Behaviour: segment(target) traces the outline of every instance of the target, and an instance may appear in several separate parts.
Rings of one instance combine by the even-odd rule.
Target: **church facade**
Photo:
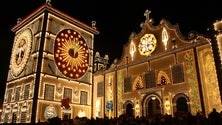
[[[159,24],[155,25],[152,19],[149,19],[150,10],[146,10],[144,14],[146,18],[145,22],[141,23],[141,31],[137,33],[132,32],[127,43],[123,48],[123,53],[121,59],[115,61],[110,67],[105,70],[99,70],[94,74],[94,78],[93,113],[94,117],[102,117],[106,116],[110,118],[119,116],[125,114],[132,116],[150,116],[167,114],[174,116],[178,113],[185,113],[189,112],[195,115],[199,111],[209,114],[215,107],[218,111],[222,111],[220,88],[218,81],[218,75],[216,67],[210,38],[191,32],[187,38],[180,33],[178,26],[170,24],[166,19],[162,19]],[[220,27],[218,23],[217,27]]]
[[[166,19],[162,19],[158,25],[154,25],[153,20],[149,18],[150,11],[145,11],[146,20],[141,24],[141,32],[131,34],[128,41],[123,47],[123,52],[120,60],[115,60],[108,68],[108,54],[102,59],[98,52],[94,52],[94,36],[100,33],[95,26],[95,22],[92,22],[92,26],[87,25],[54,8],[47,2],[23,19],[19,19],[18,22],[12,29],[15,35],[5,92],[1,121],[3,123],[30,123],[43,122],[51,118],[56,117],[63,119],[74,119],[75,117],[102,118],[107,117],[111,118],[118,117],[123,114],[127,114],[133,116],[150,116],[162,114],[166,114],[173,115],[179,112],[190,112],[194,114],[198,111],[203,111],[207,114],[215,107],[218,111],[222,110],[221,99],[221,92],[218,74],[210,38],[191,32],[187,38],[180,33],[178,25],[172,25]],[[215,30],[219,31],[221,23],[215,23]],[[221,35],[218,35],[218,41],[221,41]],[[219,53],[222,53],[220,48]]]

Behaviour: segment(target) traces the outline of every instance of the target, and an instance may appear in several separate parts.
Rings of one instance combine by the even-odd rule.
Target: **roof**
[[[11,29],[13,32],[18,30],[20,28],[25,25],[31,20],[35,18],[41,14],[45,11],[47,11],[67,21],[71,23],[73,23],[78,26],[90,32],[95,34],[99,34],[99,31],[92,27],[72,17],[54,8],[49,4],[45,3],[30,14],[20,21],[14,26]]]

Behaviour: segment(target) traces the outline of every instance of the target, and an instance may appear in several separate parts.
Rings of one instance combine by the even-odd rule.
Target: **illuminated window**
[[[16,123],[17,118],[17,114],[15,113],[13,113],[12,116],[12,123]]]
[[[8,90],[8,100],[7,101],[8,103],[11,102],[12,94],[12,89]]]
[[[19,101],[20,94],[21,88],[22,87],[20,87],[16,88],[16,90],[15,101]]]
[[[173,82],[174,84],[179,83],[185,82],[184,81],[184,74],[183,65],[181,64],[176,64],[171,66],[172,74]]]
[[[68,99],[72,100],[72,89],[66,88],[64,88],[64,93],[63,98],[65,99],[66,98],[70,98]]]
[[[27,112],[22,112],[21,115],[21,123],[25,123],[26,122]]]
[[[83,105],[87,105],[87,92],[85,91],[81,91],[80,104]]]
[[[151,70],[152,71],[147,71],[145,74],[146,88],[151,88],[156,86],[156,82],[155,78],[156,80],[155,75],[155,71]]]
[[[47,85],[46,83],[45,88],[45,92],[44,99],[47,100],[54,100],[54,86],[52,85]]]
[[[28,84],[29,85],[25,85],[24,94],[24,100],[27,100],[29,97],[30,85]]]
[[[104,95],[104,84],[105,83],[101,82],[97,84],[97,97],[103,97]]]
[[[56,66],[54,64],[54,60],[48,60],[50,59],[46,60],[47,68],[47,73],[52,74],[55,72]],[[51,43],[51,42],[50,41],[50,43]],[[51,48],[52,48],[52,47],[51,46]]]
[[[9,118],[9,114],[7,113],[6,112],[4,119],[4,123],[7,123]]]
[[[131,92],[132,90],[132,79],[129,75],[129,77],[126,77],[124,80],[124,92]]]
[[[134,86],[133,84],[134,88],[132,89],[137,90],[145,88],[144,87],[142,79],[143,79],[141,74],[140,76],[139,74],[139,77],[138,75],[134,82]]]
[[[161,71],[158,72],[158,77],[157,86],[167,85],[171,83],[170,80],[169,76],[165,73],[167,72]]]

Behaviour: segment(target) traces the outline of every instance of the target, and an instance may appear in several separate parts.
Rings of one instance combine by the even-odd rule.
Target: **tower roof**
[[[68,15],[57,9],[56,9],[53,7],[48,3],[45,3],[42,5],[27,16],[19,21],[16,22],[18,23],[14,26],[13,26],[11,30],[14,32],[15,31],[16,31],[25,25],[29,22],[37,17],[41,14],[47,12],[51,13],[65,20],[82,28],[94,34],[99,34],[99,31],[95,28],[84,23]]]

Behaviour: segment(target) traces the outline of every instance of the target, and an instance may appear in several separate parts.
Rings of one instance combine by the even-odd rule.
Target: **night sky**
[[[204,1],[187,0],[115,0],[51,0],[51,5],[55,8],[90,26],[92,20],[96,20],[96,26],[100,34],[95,36],[95,51],[100,52],[100,56],[105,56],[103,55],[108,54],[110,59],[109,63],[112,63],[115,58],[121,59],[120,58],[122,54],[123,45],[127,43],[131,32],[139,33],[141,31],[140,24],[145,21],[144,13],[146,9],[151,10],[150,18],[154,18],[155,24],[158,24],[161,19],[166,19],[173,25],[179,25],[180,32],[187,38],[189,31],[195,31],[199,34],[206,34],[213,29],[213,22],[222,19],[222,12],[220,0],[202,0]],[[40,6],[45,3],[45,0],[8,0],[1,4],[0,11],[0,49],[1,63],[0,80],[0,100],[2,100],[4,96],[4,90],[7,77],[11,53],[11,49],[13,44],[14,34],[11,29],[16,23],[18,18],[24,18]]]

